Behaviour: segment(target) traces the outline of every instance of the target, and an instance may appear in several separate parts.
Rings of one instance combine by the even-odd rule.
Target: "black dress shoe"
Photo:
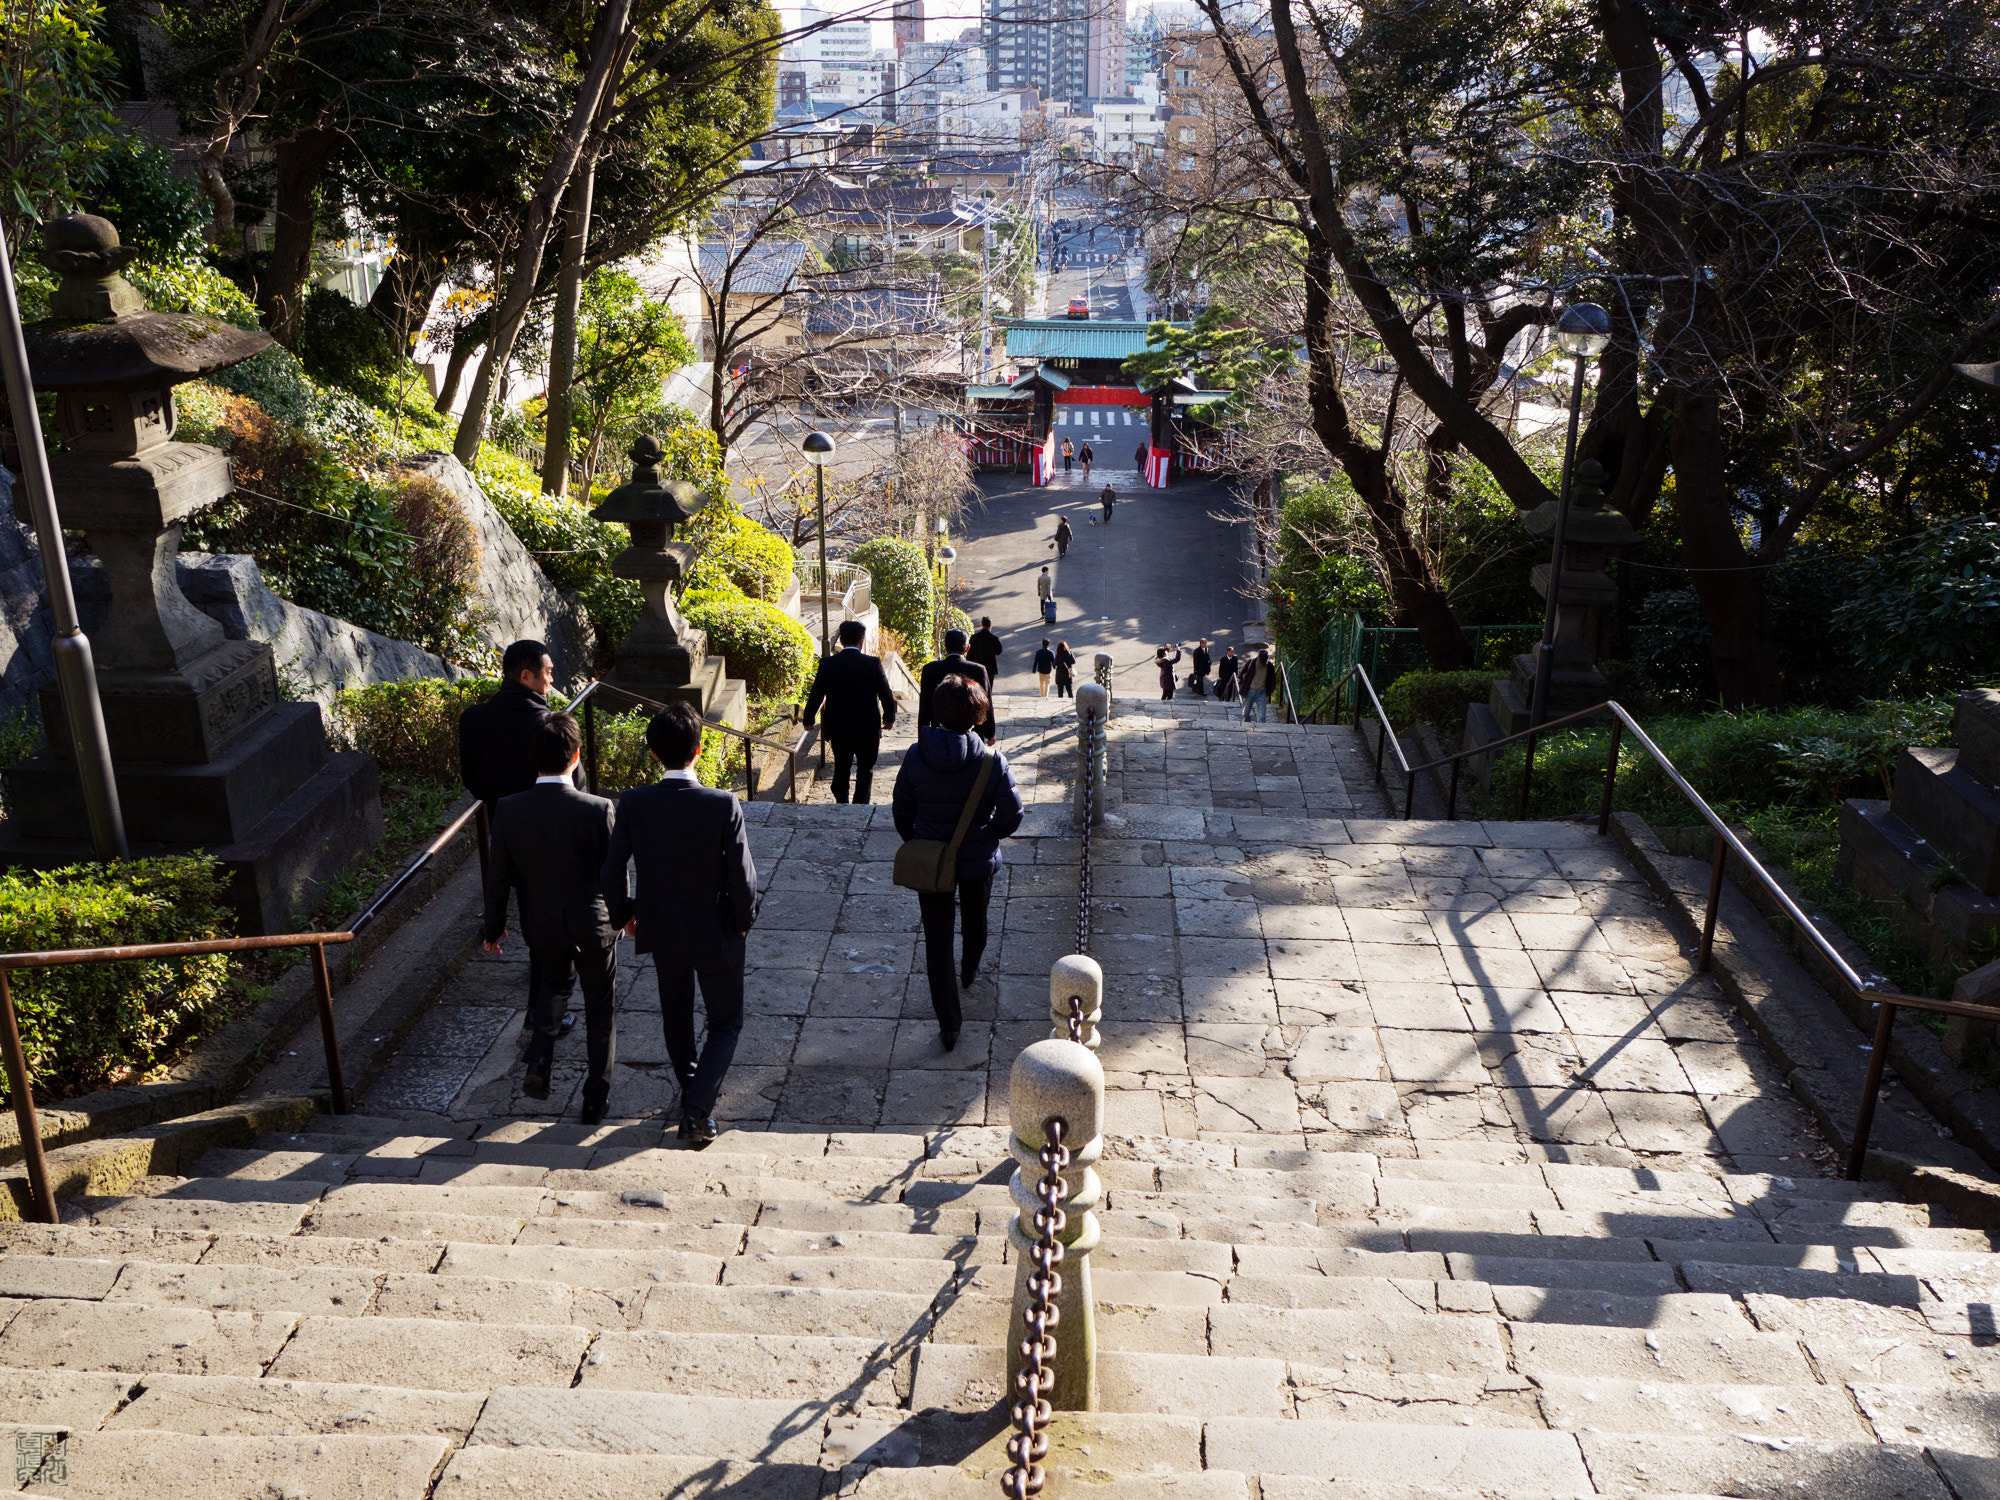
[[[566,1012],[559,1023],[558,1030],[558,1035],[566,1035],[573,1031],[576,1023],[576,1012]],[[533,1031],[532,1012],[524,1020],[522,1029],[524,1033]]]
[[[602,1121],[606,1112],[606,1102],[591,1103],[587,1102],[582,1107],[580,1113],[581,1122],[586,1125],[596,1125]]]
[[[545,1100],[549,1097],[550,1087],[548,1074],[544,1072],[539,1073],[531,1070],[525,1075],[522,1086],[522,1092],[531,1099]]]
[[[686,1138],[694,1149],[703,1149],[712,1144],[719,1136],[719,1127],[712,1117],[689,1117],[683,1121],[683,1130]]]
[[[683,1117],[679,1125],[677,1134],[680,1141],[684,1143],[690,1142],[692,1138],[693,1122],[692,1117]]]
[[[959,1031],[954,1029],[941,1029],[940,1038],[943,1049],[947,1052],[955,1050],[959,1037]]]

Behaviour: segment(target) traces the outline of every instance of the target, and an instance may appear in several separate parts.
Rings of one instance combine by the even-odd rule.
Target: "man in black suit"
[[[993,630],[990,617],[983,617],[980,621],[980,629],[973,634],[965,652],[966,656],[986,669],[988,676],[987,686],[990,695],[992,684],[997,683],[999,658],[1004,652],[999,638]]]
[[[609,801],[577,791],[570,781],[580,759],[581,733],[570,715],[552,712],[535,723],[528,737],[537,777],[533,786],[502,799],[493,816],[482,935],[486,952],[501,953],[510,888],[519,892],[520,925],[529,950],[531,1040],[526,1057],[523,1092],[532,1099],[546,1099],[559,1024],[572,984],[580,977],[584,993],[588,1046],[588,1073],[582,1093],[582,1120],[595,1125],[605,1113],[614,1047],[613,994],[618,933],[603,898],[600,875],[611,838],[614,810]]]
[[[1192,653],[1192,663],[1191,684],[1197,697],[1206,697],[1206,679],[1212,669],[1213,661],[1209,648],[1209,641],[1204,639],[1198,642]]]
[[[661,782],[623,792],[601,877],[611,920],[636,939],[636,952],[655,957],[665,1044],[681,1088],[680,1138],[698,1148],[711,1144],[719,1131],[712,1114],[742,1029],[746,937],[752,923],[756,876],[738,798],[725,791],[700,787],[691,769],[700,751],[703,723],[691,705],[673,702],[652,719],[647,731],[648,748],[664,769]],[[697,1055],[692,1019],[697,975],[707,1018],[706,1038]],[[627,862],[636,863],[636,891],[627,893]]]
[[[967,639],[964,632],[955,629],[946,631],[944,641],[947,655],[924,665],[919,676],[920,691],[917,718],[918,729],[939,724],[934,704],[936,686],[947,676],[958,676],[975,683],[990,694],[990,678],[985,667],[966,658]],[[995,739],[990,711],[984,723],[978,726],[978,731],[990,744]]]
[[[502,658],[501,685],[490,697],[463,710],[458,726],[462,784],[485,804],[489,820],[502,799],[526,790],[537,781],[532,748],[538,726],[550,711],[546,695],[554,681],[554,663],[544,643],[523,639],[510,645]],[[566,985],[560,994],[559,1027],[565,1035],[574,1027],[575,1019],[567,1010],[569,990]],[[523,1030],[532,1030],[536,989],[531,967],[529,1013]],[[572,777],[572,784],[580,791],[585,782],[579,769]]]
[[[823,731],[832,749],[834,764],[832,791],[835,803],[849,803],[849,770],[853,770],[853,802],[862,806],[870,802],[872,771],[878,758],[881,735],[894,725],[895,699],[880,659],[862,653],[866,630],[861,621],[847,620],[838,627],[840,650],[820,661],[804,707],[802,724],[810,729],[824,708]]]

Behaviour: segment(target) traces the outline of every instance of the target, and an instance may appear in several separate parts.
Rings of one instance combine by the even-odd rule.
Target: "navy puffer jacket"
[[[977,777],[980,759],[989,754],[996,757],[979,808],[958,853],[957,872],[961,880],[977,880],[997,873],[1001,863],[999,841],[1013,834],[1023,822],[1024,806],[1004,755],[990,749],[976,733],[957,734],[936,725],[921,729],[916,743],[903,758],[894,787],[891,806],[895,825],[902,839],[950,840]]]

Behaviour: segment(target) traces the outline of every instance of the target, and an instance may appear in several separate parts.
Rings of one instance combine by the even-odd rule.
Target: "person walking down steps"
[[[528,949],[531,985],[530,1027],[522,1090],[529,1099],[547,1100],[561,1017],[572,987],[580,977],[585,1000],[588,1070],[581,1097],[581,1119],[586,1125],[601,1122],[607,1106],[615,1041],[613,998],[619,934],[604,900],[600,875],[612,837],[615,810],[609,801],[577,790],[570,780],[581,759],[581,733],[576,720],[566,713],[548,713],[532,726],[528,739],[537,780],[529,788],[502,799],[492,817],[489,861],[485,878],[482,946],[487,953],[502,954],[509,891],[518,891],[520,930]]]
[[[1058,641],[1054,651],[1055,693],[1058,698],[1073,698],[1074,672],[1077,660],[1066,641]]]
[[[939,723],[920,729],[916,744],[904,755],[891,796],[895,828],[906,844],[897,861],[897,882],[904,885],[904,861],[913,841],[927,841],[923,852],[942,862],[947,883],[943,890],[917,888],[929,990],[944,1050],[954,1050],[962,1025],[962,992],[974,984],[987,939],[987,916],[994,878],[1001,864],[1000,842],[1021,827],[1025,809],[1005,757],[971,730],[988,715],[987,694],[977,685],[955,675],[939,682],[934,696]],[[955,969],[953,952],[954,904],[962,924],[962,956]]]
[[[987,675],[987,690],[990,694],[998,688],[998,662],[1004,650],[998,635],[993,631],[991,617],[982,617],[979,623],[980,628],[972,635],[965,654],[972,661],[985,668]]]
[[[860,621],[846,620],[837,629],[840,650],[819,661],[800,723],[809,730],[820,717],[833,759],[832,793],[835,804],[848,804],[850,769],[853,774],[853,803],[868,805],[882,734],[894,725],[896,703],[881,659],[862,653],[867,628]]]
[[[1059,559],[1065,557],[1073,538],[1073,530],[1067,516],[1059,518],[1054,534],[1054,543]]]
[[[1048,638],[1044,638],[1033,659],[1032,668],[1038,679],[1039,696],[1045,697],[1049,696],[1051,680],[1056,664],[1056,658]]]
[[[1111,519],[1116,499],[1116,494],[1111,484],[1107,482],[1099,496],[1099,500],[1103,513],[1103,524],[1108,525]]]
[[[1172,700],[1175,695],[1176,676],[1175,668],[1182,659],[1182,653],[1178,648],[1162,645],[1156,649],[1155,665],[1158,671],[1162,700]]]
[[[938,724],[935,696],[937,689],[947,677],[958,676],[977,683],[983,691],[988,691],[991,679],[985,667],[966,658],[967,638],[964,632],[951,628],[944,636],[945,656],[922,666],[919,679],[920,687],[917,716],[918,729]],[[990,714],[987,722],[979,726],[979,731],[988,743],[992,743],[996,732],[990,721]]]
[[[1257,722],[1269,722],[1269,695],[1275,680],[1275,668],[1270,659],[1267,649],[1260,648],[1255,658],[1246,660],[1238,675],[1244,703],[1242,718],[1243,722],[1250,722],[1254,712]]]
[[[700,1150],[715,1141],[718,1133],[714,1110],[742,1031],[747,936],[753,922],[757,874],[747,841],[741,805],[733,792],[699,786],[692,768],[700,752],[703,728],[699,713],[687,703],[675,702],[662,709],[646,728],[649,751],[663,768],[660,782],[623,792],[601,878],[611,921],[636,938],[635,951],[654,956],[665,1046],[681,1090],[679,1138]],[[697,1053],[694,1030],[694,1003],[697,978],[706,1015],[706,1037]],[[636,887],[628,891],[627,864],[636,869]]]
[[[1232,702],[1237,697],[1240,662],[1232,646],[1228,646],[1216,665],[1217,675],[1217,696],[1219,701]]]

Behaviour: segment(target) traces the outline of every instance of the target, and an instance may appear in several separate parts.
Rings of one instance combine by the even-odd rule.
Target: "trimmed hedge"
[[[384,781],[455,784],[459,777],[457,723],[465,708],[498,690],[498,678],[469,678],[451,682],[437,677],[375,684],[338,693],[331,714],[334,738],[345,747],[375,755]]]
[[[229,967],[227,955],[204,955],[164,961],[91,964],[16,971],[10,980],[32,1084],[37,1092],[60,1096],[92,1088],[121,1075],[135,1081],[225,1013]],[[232,935],[223,903],[226,881],[219,865],[199,855],[131,861],[121,865],[81,865],[45,872],[0,874],[0,950],[15,952],[204,940]]]
[[[730,674],[743,678],[752,694],[783,699],[797,699],[803,692],[813,669],[816,653],[813,639],[802,625],[773,604],[731,592],[690,590],[681,601],[688,622],[707,632],[709,650],[726,658]]]
[[[784,540],[731,506],[721,510],[719,501],[709,507],[718,513],[707,520],[708,512],[699,513],[690,530],[700,550],[688,580],[688,592],[708,592],[724,587],[732,588],[750,598],[776,603],[783,595],[795,572],[795,556]]]
[[[1454,748],[1471,706],[1489,701],[1493,682],[1500,674],[1491,669],[1444,672],[1406,672],[1382,693],[1383,706],[1393,724],[1399,727],[1428,723],[1442,730]]]
[[[892,538],[878,538],[853,549],[847,560],[870,573],[872,598],[879,611],[882,626],[895,634],[907,650],[919,654],[907,663],[913,670],[930,659],[937,602],[931,568],[922,548],[911,542]]]

